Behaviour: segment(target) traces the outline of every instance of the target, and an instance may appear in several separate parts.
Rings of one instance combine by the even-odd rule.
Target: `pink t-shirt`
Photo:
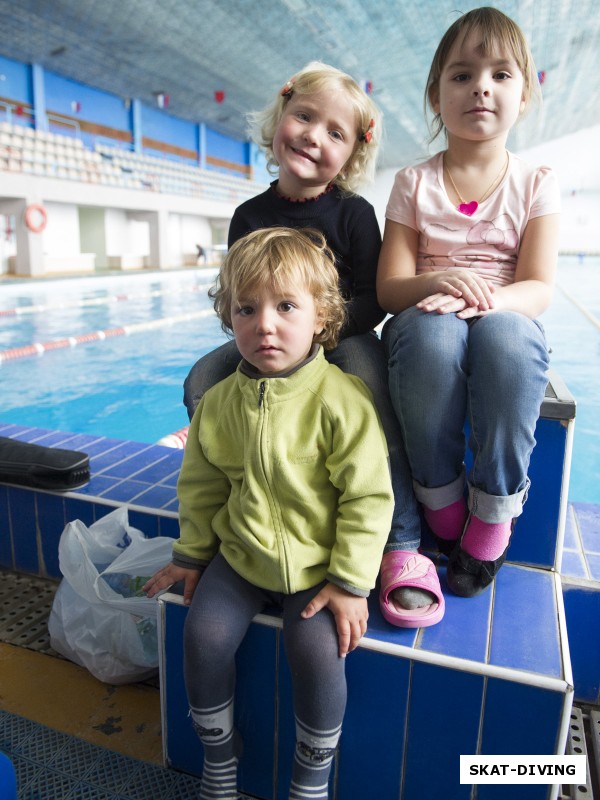
[[[443,153],[438,153],[426,162],[403,169],[397,173],[386,211],[386,218],[416,230],[419,235],[417,273],[456,268],[471,268],[499,287],[513,282],[521,238],[530,219],[560,212],[560,194],[555,175],[549,167],[535,167],[509,153],[509,164],[503,180],[490,196],[480,204],[472,217],[464,215],[451,202],[444,188],[443,173]]]

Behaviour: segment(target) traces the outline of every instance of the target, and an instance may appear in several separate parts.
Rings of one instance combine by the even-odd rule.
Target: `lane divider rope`
[[[178,289],[155,290],[151,292],[128,295],[124,294],[117,294],[94,298],[89,298],[69,303],[28,305],[5,309],[0,309],[0,317],[6,317],[21,316],[29,314],[72,308],[84,308],[110,304],[116,302],[146,299],[162,296],[175,295],[192,292],[200,292],[209,289],[213,284],[199,284],[194,286]]]
[[[156,444],[176,449],[184,449],[188,438],[189,425],[164,436],[156,442]]]
[[[600,329],[600,320],[585,306],[581,303],[561,285],[557,283],[557,286],[564,295],[596,328]]]
[[[7,361],[42,355],[47,352],[59,349],[74,347],[78,345],[102,340],[109,338],[156,329],[183,322],[204,318],[215,315],[214,309],[205,309],[203,310],[141,323],[136,323],[129,325],[49,341],[42,343],[34,343],[29,345],[7,349],[0,352],[0,364]]]

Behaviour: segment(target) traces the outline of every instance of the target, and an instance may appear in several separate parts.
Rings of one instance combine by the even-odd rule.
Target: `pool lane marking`
[[[182,294],[188,292],[200,292],[208,289],[214,284],[200,284],[180,289],[157,290],[149,293],[144,293],[128,295],[120,294],[108,295],[104,297],[94,298],[90,298],[70,303],[65,303],[41,305],[21,306],[8,309],[0,309],[0,317],[5,317],[20,316],[28,314],[72,308],[81,308],[98,306],[116,302],[147,299],[155,297]]]
[[[584,306],[572,295],[567,291],[559,284],[557,284],[558,287],[569,301],[597,328],[600,329],[600,320],[590,311]]]
[[[7,361],[42,355],[49,351],[74,347],[78,345],[131,334],[207,317],[215,314],[214,309],[205,309],[200,311],[160,319],[149,322],[139,323],[58,339],[42,343],[35,343],[28,345],[0,351],[0,364]]]

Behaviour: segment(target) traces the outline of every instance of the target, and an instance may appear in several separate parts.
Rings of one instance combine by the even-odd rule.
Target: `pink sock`
[[[430,509],[424,506],[424,515],[427,523],[434,534],[440,538],[451,541],[456,540],[461,536],[467,516],[467,507],[464,498],[462,498],[443,508],[436,510]]]
[[[500,523],[487,523],[472,515],[470,519],[461,544],[462,549],[475,558],[482,561],[494,561],[505,551],[509,541],[511,532],[511,521]]]

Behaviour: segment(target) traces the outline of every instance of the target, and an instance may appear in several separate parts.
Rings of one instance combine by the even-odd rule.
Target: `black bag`
[[[57,491],[67,491],[84,485],[90,480],[89,458],[86,453],[42,446],[5,437],[0,437],[0,481],[4,482]]]

